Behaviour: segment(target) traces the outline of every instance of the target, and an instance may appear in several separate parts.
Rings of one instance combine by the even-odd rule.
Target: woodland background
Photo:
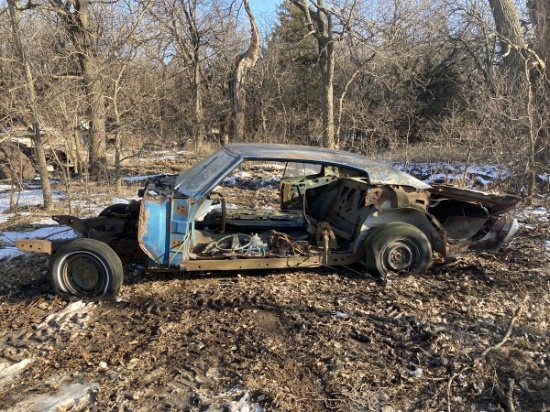
[[[47,163],[71,164],[60,169],[68,185],[73,176],[120,183],[125,160],[147,145],[182,147],[201,153],[227,141],[244,141],[322,145],[374,156],[384,153],[398,153],[405,162],[428,157],[469,163],[483,161],[500,165],[511,172],[507,190],[532,196],[548,190],[550,84],[546,67],[550,60],[550,1],[474,0],[338,0],[334,1],[288,0],[282,2],[272,24],[262,24],[250,10],[249,0],[0,0],[0,151],[13,183],[23,181],[20,138],[30,138],[27,150],[41,178],[45,210],[53,208]]]
[[[18,238],[30,235],[51,239],[51,210],[78,216],[94,216],[107,205],[128,201],[142,181],[154,173],[178,171],[226,141],[268,142],[331,146],[407,165],[431,165],[490,166],[507,177],[502,184],[490,179],[490,189],[520,193],[534,200],[549,199],[550,27],[550,0],[429,0],[286,0],[268,25],[249,10],[255,0],[0,0],[0,171],[11,185],[0,184],[0,252],[7,252]],[[33,254],[12,258],[0,255],[0,410],[46,410],[45,403],[73,410],[169,410],[384,411],[547,411],[550,404],[550,285],[550,237],[549,208],[520,205],[513,213],[522,228],[509,246],[494,252],[469,254],[417,276],[391,278],[385,285],[350,268],[259,272],[227,277],[219,272],[191,275],[150,273],[139,265],[126,266],[123,292],[115,302],[64,301],[52,295],[48,256]],[[266,191],[245,189],[232,195],[262,208]],[[38,170],[41,182],[31,182]],[[43,210],[34,206],[43,199]]]

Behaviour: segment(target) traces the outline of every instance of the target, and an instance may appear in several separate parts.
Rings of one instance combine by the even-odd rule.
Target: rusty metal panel
[[[218,185],[225,176],[231,171],[238,166],[242,159],[235,155],[220,149],[197,163],[183,173],[177,176],[174,186],[174,189],[186,196],[193,197],[198,197]]]
[[[469,250],[486,250],[495,249],[509,242],[516,233],[519,226],[517,220],[509,216],[504,216],[496,221],[493,226],[483,238],[478,240],[470,240],[448,245],[448,255],[457,254]]]
[[[512,195],[500,195],[465,189],[460,188],[448,185],[434,185],[430,191],[433,195],[442,197],[442,198],[466,202],[479,203],[486,207],[491,214],[503,213],[510,210],[521,200],[520,197]]]
[[[480,231],[487,222],[487,218],[483,217],[454,216],[448,217],[443,224],[448,237],[454,241],[461,241],[470,239]]]
[[[122,240],[116,240],[109,243],[109,245],[117,254],[121,259],[123,263],[128,263],[132,261],[138,261],[144,263],[144,256],[136,239],[124,239]]]
[[[52,253],[52,245],[51,241],[47,240],[35,239],[20,239],[15,242],[15,245],[17,248],[26,252],[30,252],[41,253],[51,255]]]
[[[320,249],[318,252],[309,256],[287,257],[256,258],[240,259],[217,259],[195,260],[187,262],[182,266],[182,270],[191,271],[227,270],[275,269],[329,266],[348,265],[356,262],[363,257],[364,251],[357,253],[332,253],[328,255],[328,261],[325,250]]]
[[[409,187],[393,186],[383,186],[370,188],[365,198],[365,205],[372,205],[379,211],[392,208],[399,208],[414,207],[425,211],[429,201],[429,192],[423,190],[421,191],[413,190]]]
[[[68,239],[58,240],[52,241],[44,239],[20,239],[15,242],[15,246],[19,249],[28,252],[40,253],[50,255],[52,255],[57,252],[58,249],[64,245],[72,241],[72,239]]]
[[[156,192],[152,189],[146,191],[143,198],[138,223],[138,241],[140,246],[143,251],[151,260],[156,265],[167,265],[169,262],[169,253],[170,248],[169,241],[170,199],[163,195]]]
[[[86,235],[89,230],[100,225],[103,225],[107,219],[106,217],[102,217],[86,219],[82,219],[75,216],[69,215],[55,215],[51,218],[59,224],[69,226],[76,231],[82,234]]]
[[[311,256],[309,257],[304,257],[262,258],[240,259],[198,260],[190,261],[185,264],[183,269],[187,271],[229,270],[271,269],[306,267],[320,267],[322,259],[320,256]]]

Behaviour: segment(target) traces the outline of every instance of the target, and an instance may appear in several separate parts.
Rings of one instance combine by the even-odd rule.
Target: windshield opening
[[[207,189],[211,184],[215,184],[224,176],[228,169],[233,168],[238,159],[221,149],[206,157],[183,173],[176,178],[175,189],[183,194],[191,197]]]

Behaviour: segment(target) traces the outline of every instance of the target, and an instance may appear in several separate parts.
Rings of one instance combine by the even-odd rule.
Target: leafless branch
[[[495,387],[495,392],[500,401],[505,408],[507,412],[517,412],[514,405],[513,394],[515,383],[513,379],[508,379],[508,390],[506,394],[503,391],[497,384]]]
[[[521,316],[523,312],[525,304],[530,296],[527,294],[522,301],[516,310],[513,317],[510,319],[508,327],[506,332],[502,339],[496,344],[487,348],[481,353],[480,358],[485,357],[490,351],[495,350],[503,346],[508,339],[513,329],[514,324]]]

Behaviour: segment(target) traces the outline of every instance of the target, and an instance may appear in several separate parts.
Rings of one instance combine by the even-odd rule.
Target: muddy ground
[[[550,411],[550,251],[550,224],[534,214],[519,214],[522,229],[510,245],[496,252],[467,254],[448,265],[436,265],[422,275],[403,277],[392,276],[387,283],[364,274],[361,266],[312,270],[191,274],[153,274],[134,264],[126,267],[123,291],[116,301],[104,302],[63,299],[54,295],[48,280],[48,258],[36,254],[0,263],[0,410],[143,411],[475,411]]]

